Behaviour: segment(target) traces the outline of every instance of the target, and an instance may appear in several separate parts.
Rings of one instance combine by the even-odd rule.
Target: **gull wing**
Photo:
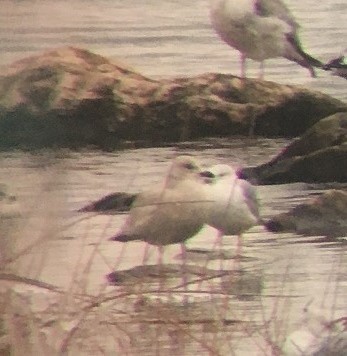
[[[259,219],[260,218],[259,207],[259,202],[258,200],[256,188],[246,180],[241,179],[237,181],[239,182],[238,183],[242,189],[243,195],[245,199],[247,205],[254,216]]]
[[[290,11],[287,7],[282,1],[278,0],[257,0],[255,4],[255,8],[258,15],[264,17],[274,17],[280,19],[285,22],[292,27],[292,31],[295,32],[299,27],[299,25]]]

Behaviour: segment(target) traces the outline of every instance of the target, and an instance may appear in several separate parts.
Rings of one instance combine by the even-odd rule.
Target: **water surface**
[[[169,162],[176,154],[185,153],[194,155],[206,165],[222,162],[248,166],[263,163],[280,152],[289,141],[285,139],[228,138],[208,140],[163,148],[125,150],[109,153],[90,150],[27,153],[19,152],[0,153],[0,188],[17,198],[2,206],[2,215],[15,216],[14,220],[5,219],[12,242],[22,247],[38,238],[48,239],[49,243],[35,249],[19,268],[29,276],[63,287],[69,286],[93,253],[95,244],[101,244],[88,269],[86,282],[88,292],[96,294],[105,284],[105,275],[111,271],[121,250],[121,245],[107,240],[124,223],[125,215],[105,216],[99,215],[90,217],[76,213],[77,209],[89,202],[115,191],[137,192],[158,181],[165,172]],[[13,61],[44,50],[67,45],[80,46],[115,59],[121,59],[145,75],[156,78],[183,75],[195,75],[207,72],[239,73],[239,54],[218,39],[209,25],[208,1],[158,0],[127,0],[15,1],[5,0],[1,2],[0,21],[0,65],[5,65]],[[244,253],[246,258],[242,263],[242,268],[255,274],[263,286],[261,304],[256,300],[242,300],[236,296],[230,309],[239,318],[249,318],[251,313],[257,323],[273,313],[280,319],[284,316],[289,331],[301,317],[303,307],[311,300],[319,312],[334,318],[346,314],[347,279],[344,272],[347,266],[346,245],[339,243],[322,243],[317,236],[310,242],[304,237],[293,234],[272,234],[256,226],[244,235]],[[306,50],[323,61],[335,56],[346,46],[347,23],[346,0],[304,1],[286,1],[301,26],[300,36]],[[317,80],[310,78],[307,70],[282,59],[272,59],[266,63],[266,78],[281,83],[295,84],[322,91],[347,102],[346,80],[319,71]],[[325,186],[300,183],[258,187],[264,218],[287,210],[323,190]],[[118,269],[125,269],[140,265],[144,248],[143,243],[133,242],[126,250]],[[189,248],[208,248],[213,246],[215,232],[207,229],[189,241]],[[251,355],[259,351],[256,345],[243,337],[234,348],[236,355]],[[165,254],[165,263],[181,264],[178,246],[171,246]],[[234,254],[236,238],[226,236],[223,249]],[[249,76],[256,77],[258,73],[258,64],[249,62]],[[151,262],[157,261],[155,248],[151,255]],[[150,344],[141,354],[150,354]],[[218,261],[213,261],[210,267],[218,268]]]
[[[28,276],[65,288],[72,288],[75,279],[87,267],[86,292],[96,294],[105,287],[107,274],[113,271],[123,244],[107,240],[122,226],[126,215],[96,215],[80,214],[75,211],[89,202],[115,191],[137,192],[160,180],[173,156],[184,153],[193,155],[207,165],[219,162],[238,165],[254,165],[267,161],[282,149],[289,140],[281,139],[234,139],[215,139],[163,148],[128,150],[110,153],[91,151],[72,152],[68,151],[28,153],[2,153],[0,157],[0,182],[6,186],[7,193],[16,196],[17,200],[6,205],[21,213],[12,232],[13,238],[21,248],[34,239],[42,237],[49,241],[45,245],[34,249],[22,263],[21,270]],[[231,294],[228,311],[230,319],[249,320],[261,326],[265,318],[278,320],[277,329],[289,333],[302,317],[303,309],[307,303],[313,303],[315,310],[330,318],[345,315],[346,309],[347,280],[344,272],[347,266],[346,245],[338,242],[322,243],[318,237],[309,238],[292,234],[272,234],[257,226],[244,234],[241,267],[248,279],[253,278],[252,286],[262,288],[255,293],[259,297],[251,298],[242,297],[235,286],[234,274],[222,281]],[[287,210],[323,190],[325,186],[300,183],[283,185],[259,186],[258,191],[261,204],[261,214],[265,218]],[[144,249],[143,242],[133,242],[128,244],[116,270],[124,270],[141,265]],[[216,234],[216,230],[205,228],[200,234],[189,241],[189,249],[212,249]],[[259,352],[258,345],[243,336],[234,350],[237,355],[247,355]],[[166,250],[164,260],[166,264],[181,265],[179,246],[173,245]],[[228,236],[224,238],[223,250],[233,257],[236,250],[236,238]],[[205,258],[192,254],[188,259],[188,264],[200,266],[204,265]],[[152,349],[145,337],[142,353],[150,355]],[[152,247],[149,263],[157,263],[157,250]],[[212,260],[208,267],[218,270],[220,264],[219,260]],[[234,259],[224,261],[224,268],[234,268]],[[199,300],[199,295],[193,294],[191,306],[194,310],[194,300]],[[203,286],[203,290],[214,290],[208,284]],[[208,300],[207,305],[211,308],[215,302]],[[106,290],[113,291],[116,287],[108,286]],[[200,297],[206,301],[206,293]],[[198,288],[195,283],[191,290]],[[196,351],[193,345],[192,354]]]
[[[69,45],[80,46],[115,59],[121,59],[143,74],[153,77],[164,77],[182,75],[195,75],[207,72],[240,73],[239,54],[220,40],[210,26],[208,0],[185,1],[181,0],[151,0],[145,1],[107,0],[37,1],[31,0],[17,1],[6,0],[1,3],[0,22],[0,65],[46,49]],[[325,62],[337,55],[346,48],[347,26],[347,3],[343,0],[330,0],[318,2],[313,0],[287,0],[286,3],[293,13],[301,27],[300,36],[304,48],[312,55]],[[310,78],[307,70],[284,59],[274,59],[266,62],[266,78],[281,83],[299,84],[325,92],[347,102],[346,80],[338,77],[332,77],[327,73],[319,71],[317,80]],[[259,64],[249,61],[248,76],[258,77]]]

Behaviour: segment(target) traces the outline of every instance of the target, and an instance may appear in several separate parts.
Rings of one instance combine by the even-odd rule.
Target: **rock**
[[[78,212],[102,212],[112,214],[116,214],[122,212],[128,211],[131,205],[136,197],[136,194],[132,194],[123,192],[115,192],[117,193],[112,193],[105,196],[100,199],[85,206],[78,210]]]
[[[190,78],[177,78],[161,80],[154,80],[137,73],[127,66],[79,48],[67,47],[50,51],[15,62],[0,75],[0,148],[80,147],[93,145],[106,150],[125,145],[129,141],[136,141],[136,145],[158,145],[168,142],[195,139],[208,136],[223,136],[252,133],[267,136],[297,136],[319,120],[338,111],[347,111],[347,105],[324,94],[302,88],[253,79],[241,79],[235,76],[209,73]]]
[[[293,232],[304,235],[315,236],[338,237],[347,236],[347,192],[339,190],[329,190],[323,194],[305,203],[299,205],[295,207],[288,212],[277,215],[265,223],[265,227],[269,230],[275,232]]]
[[[89,144],[95,144],[101,147],[106,147],[115,142],[114,133],[122,129],[126,131],[127,119],[140,103],[151,95],[153,89],[157,88],[157,83],[132,71],[127,67],[119,63],[112,63],[107,59],[82,49],[67,47],[24,59],[15,63],[7,69],[0,79],[0,132],[2,137],[1,146],[6,148],[11,147],[22,146],[30,148],[60,146],[77,147]]]
[[[280,154],[269,162],[257,167],[249,167],[244,169],[239,172],[239,176],[249,180],[256,181],[261,184],[276,184],[296,182],[347,182],[347,113],[342,113],[338,113],[321,120],[317,123],[300,137],[287,146]]]

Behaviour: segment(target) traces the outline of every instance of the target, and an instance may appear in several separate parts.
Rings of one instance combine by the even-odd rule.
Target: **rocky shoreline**
[[[247,167],[239,171],[239,176],[258,184],[277,184],[297,182],[310,182],[317,183],[336,182],[343,183],[347,181],[347,105],[327,95],[303,88],[255,79],[244,79],[231,75],[208,73],[197,76],[157,80],[148,78],[136,72],[125,64],[114,61],[80,48],[66,47],[56,49],[20,60],[7,67],[0,75],[0,150],[55,148],[69,147],[73,149],[89,147],[105,150],[117,149],[134,143],[134,147],[155,146],[210,137],[226,137],[232,139],[233,135],[255,135],[267,137],[298,137],[272,160],[257,167]],[[95,211],[113,213],[127,210],[134,197],[122,192],[116,192],[81,209],[82,212]],[[287,224],[275,220],[268,225],[270,230],[286,229]],[[339,198],[346,199],[344,193]]]
[[[0,150],[55,148],[65,147],[74,149],[86,147],[108,150],[129,147],[159,146],[182,141],[196,140],[208,137],[231,137],[235,135],[255,135],[267,137],[299,137],[273,160],[258,167],[248,167],[241,172],[241,176],[262,184],[274,184],[298,181],[311,182],[346,181],[346,170],[340,169],[347,166],[347,105],[327,95],[303,88],[255,79],[244,79],[231,75],[208,73],[193,77],[154,80],[137,73],[125,64],[113,61],[83,49],[72,47],[63,47],[15,62],[4,70],[0,76]]]
[[[78,148],[92,145],[100,149],[111,150],[125,145],[129,141],[135,141],[137,146],[146,145],[155,146],[167,143],[211,137],[228,137],[234,135],[249,135],[294,137],[300,135],[320,120],[339,112],[347,112],[346,104],[327,95],[297,86],[284,85],[257,79],[244,79],[231,75],[208,73],[196,76],[157,80],[145,77],[124,64],[114,61],[80,48],[66,47],[56,49],[23,59],[8,66],[0,75],[0,149],[31,149],[51,147],[61,147]]]

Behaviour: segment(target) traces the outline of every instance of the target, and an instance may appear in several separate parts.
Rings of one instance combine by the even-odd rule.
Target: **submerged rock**
[[[308,130],[299,138],[287,146],[279,155],[269,162],[257,167],[246,168],[240,171],[239,175],[244,178],[254,180],[261,184],[277,184],[295,182],[347,182],[347,113],[340,112],[321,120]]]
[[[92,145],[105,149],[110,149],[124,145],[128,141],[136,141],[138,145],[158,145],[168,142],[195,139],[208,136],[223,136],[252,133],[267,136],[296,136],[324,117],[340,111],[347,111],[347,105],[326,95],[302,88],[253,79],[241,79],[235,76],[209,73],[190,78],[177,78],[162,80],[154,80],[137,73],[128,66],[78,48],[66,47],[29,57],[12,64],[0,75],[0,148],[77,147]]]
[[[339,190],[329,190],[323,194],[305,203],[299,205],[290,210],[289,212],[280,214],[274,217],[265,223],[267,229],[274,232],[295,232],[299,234],[315,236],[323,236],[332,237],[347,236],[347,192]]]

